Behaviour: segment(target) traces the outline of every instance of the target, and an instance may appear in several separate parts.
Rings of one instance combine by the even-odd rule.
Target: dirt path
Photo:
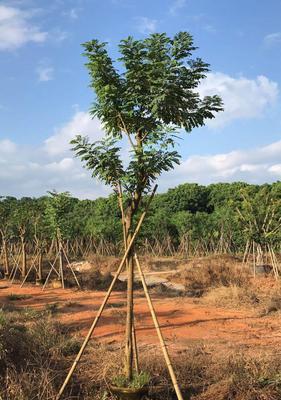
[[[277,314],[265,317],[258,317],[256,312],[252,310],[228,310],[205,306],[190,298],[165,298],[157,296],[153,296],[156,311],[165,336],[170,346],[185,347],[190,343],[197,341],[215,345],[225,345],[229,347],[237,344],[245,348],[253,347],[256,349],[281,344],[281,316]],[[35,309],[44,309],[47,304],[57,303],[57,311],[53,316],[68,327],[71,332],[78,335],[85,335],[106,292],[65,290],[59,289],[48,289],[44,291],[40,288],[33,286],[28,286],[21,288],[17,285],[5,285],[3,281],[0,287],[0,305],[13,304],[17,307],[31,307]],[[125,326],[125,292],[114,292],[96,331],[95,337],[99,340],[110,342],[122,340]],[[140,342],[148,344],[157,342],[149,312],[146,302],[141,292],[136,292],[136,298],[135,302],[137,335]],[[13,301],[8,296],[12,294],[20,294],[32,296],[29,298]]]

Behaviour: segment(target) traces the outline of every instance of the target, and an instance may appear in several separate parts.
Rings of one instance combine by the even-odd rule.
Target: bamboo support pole
[[[274,254],[271,246],[269,245],[268,244],[268,248],[271,260],[273,270],[275,277],[275,278],[277,281],[279,276],[278,272],[278,269],[274,259]]]
[[[56,400],[60,399],[79,362],[93,333],[109,298],[115,284],[122,270],[130,250],[133,244],[140,229],[149,207],[152,200],[157,189],[158,185],[156,185],[153,190],[150,197],[145,209],[140,218],[130,242],[128,245],[120,264],[103,301],[92,324],[76,357],[71,367],[65,380],[62,385],[56,398]]]
[[[52,265],[51,263],[51,267],[49,272],[47,276],[44,284],[42,288],[42,290],[44,290],[48,282],[52,271],[54,270],[57,274],[59,277],[59,274],[54,266],[55,266],[55,264],[59,255],[59,253],[57,253],[54,261]]]
[[[32,269],[35,268],[36,272],[37,272],[35,265],[36,262],[38,257],[39,257],[39,253],[36,253],[35,258],[34,258],[30,267],[22,282],[20,287],[22,288],[26,281]]]
[[[253,257],[253,273],[255,279],[256,276],[256,262],[255,247],[255,243],[254,240],[252,245]]]
[[[184,400],[178,384],[170,358],[167,349],[161,330],[159,324],[154,308],[148,289],[143,272],[136,254],[135,255],[135,259],[137,267],[142,283],[144,291],[148,304],[151,314],[155,327],[159,340],[160,344],[170,376],[177,396],[178,400]]]
[[[133,320],[132,331],[132,341],[134,354],[135,366],[136,372],[139,376],[140,371],[139,366],[139,360],[137,344],[136,334],[135,323]]]
[[[76,275],[70,263],[67,255],[65,250],[63,246],[62,245],[62,250],[68,265],[68,266],[70,269],[73,275],[77,285],[79,288],[80,290],[81,288],[81,287]]]

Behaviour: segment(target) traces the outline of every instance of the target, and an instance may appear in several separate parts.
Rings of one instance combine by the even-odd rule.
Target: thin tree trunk
[[[127,283],[127,310],[126,327],[125,362],[125,373],[128,380],[131,381],[133,373],[133,339],[132,335],[133,325],[133,310],[134,306],[133,299],[133,292],[134,274],[133,245],[127,257],[127,272],[128,276]],[[126,226],[125,224],[126,232],[126,249],[131,240],[131,235],[130,231],[131,223],[131,215],[129,215],[126,220]]]
[[[22,265],[21,272],[22,278],[25,278],[26,272],[26,245],[24,236],[21,236],[21,243]]]
[[[43,278],[42,275],[42,260],[43,258],[42,251],[40,248],[39,252],[40,251],[38,259],[38,274],[37,278],[39,282],[41,282]]]
[[[62,286],[63,290],[65,287],[64,280],[63,263],[63,255],[62,246],[61,242],[58,243],[59,251],[59,270]]]
[[[3,247],[4,263],[4,273],[6,278],[8,278],[9,274],[9,260],[7,248],[7,242],[5,238],[3,238],[2,243]]]

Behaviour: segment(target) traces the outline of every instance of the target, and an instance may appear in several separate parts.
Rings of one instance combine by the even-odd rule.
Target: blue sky
[[[117,54],[117,43],[129,34],[141,39],[152,32],[167,32],[170,36],[181,30],[188,30],[194,37],[195,43],[199,48],[196,54],[211,64],[211,72],[200,88],[200,94],[220,93],[225,103],[225,111],[212,123],[185,136],[180,145],[182,156],[182,165],[160,179],[160,189],[164,190],[182,182],[197,182],[207,184],[212,182],[242,180],[255,183],[271,182],[281,179],[281,119],[280,114],[281,56],[281,0],[258,1],[248,0],[231,2],[223,0],[157,0],[153,1],[117,0],[96,1],[92,0],[9,0],[0,2],[0,184],[1,195],[40,195],[53,188],[70,191],[76,196],[93,198],[108,192],[101,184],[92,180],[70,153],[68,142],[76,133],[85,133],[95,140],[102,135],[99,121],[91,121],[87,112],[94,95],[88,87],[88,76],[84,64],[81,43],[94,38],[109,42],[109,50],[114,58]]]

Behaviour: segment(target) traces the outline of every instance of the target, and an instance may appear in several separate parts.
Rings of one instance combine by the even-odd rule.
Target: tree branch
[[[123,129],[126,134],[133,149],[135,150],[136,146],[133,142],[127,128],[122,116],[120,112],[118,112],[118,116],[120,120],[122,127],[121,125],[121,129]]]

